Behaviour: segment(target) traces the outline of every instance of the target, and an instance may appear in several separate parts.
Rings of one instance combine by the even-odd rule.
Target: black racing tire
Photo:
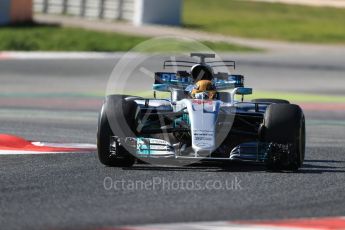
[[[291,103],[287,100],[279,99],[263,98],[258,98],[260,99],[255,99],[251,100],[251,102],[258,103],[268,103],[283,104],[289,104]]]
[[[98,156],[101,163],[108,166],[121,167],[128,167],[132,166],[135,162],[135,157],[126,149],[122,146],[120,146],[116,142],[116,149],[115,154],[110,154],[110,145],[111,137],[114,136],[123,137],[132,136],[134,128],[135,114],[137,107],[136,103],[132,100],[126,100],[127,95],[112,95],[107,97],[103,105],[99,116],[97,136],[97,144]]]
[[[295,171],[302,166],[304,160],[305,154],[305,118],[302,109],[298,105],[290,104],[270,104],[265,112],[264,121],[264,140],[266,143],[270,143],[287,145],[287,144],[291,145],[291,154],[288,159],[283,159],[276,161],[267,160],[266,164],[267,168],[277,170],[290,170]]]

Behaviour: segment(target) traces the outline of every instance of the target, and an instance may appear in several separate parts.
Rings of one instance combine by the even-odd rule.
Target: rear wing
[[[165,69],[168,67],[186,67],[190,68],[197,64],[201,64],[198,62],[194,61],[174,60],[168,60],[163,62],[163,68]],[[203,58],[201,63],[210,66],[211,68],[220,67],[232,67],[234,70],[236,67],[236,62],[234,61],[225,60],[221,61],[209,61],[205,62]]]
[[[153,91],[169,92],[173,89],[179,89],[184,90],[190,85],[194,84],[193,80],[189,73],[185,71],[178,71],[177,73],[171,72],[155,72],[155,81],[153,85]],[[244,87],[244,77],[241,75],[230,75],[226,73],[218,73],[214,75],[213,83],[217,90],[222,90],[233,89],[239,87]]]

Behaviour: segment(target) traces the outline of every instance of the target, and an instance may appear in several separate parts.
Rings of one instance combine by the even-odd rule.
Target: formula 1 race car
[[[177,60],[164,62],[164,68],[171,67],[188,68],[188,71],[166,72],[156,72],[153,87],[154,94],[153,98],[145,98],[126,95],[111,95],[107,96],[101,110],[98,123],[97,142],[99,161],[107,166],[130,167],[136,162],[146,162],[150,159],[162,159],[165,163],[176,161],[190,162],[203,161],[246,161],[264,163],[269,170],[297,170],[303,164],[305,153],[305,118],[302,110],[299,106],[280,99],[255,99],[249,102],[245,102],[243,97],[252,93],[252,89],[244,87],[244,76],[220,72],[214,73],[215,67],[222,66],[235,68],[235,61],[206,61],[207,58],[215,58],[214,54],[191,53],[192,60]],[[164,99],[156,99],[156,91],[170,92],[170,98]],[[195,61],[195,57],[201,60]]]

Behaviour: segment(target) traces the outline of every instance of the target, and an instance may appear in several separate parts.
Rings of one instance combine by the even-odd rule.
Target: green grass
[[[149,37],[140,37],[114,33],[100,32],[75,28],[64,28],[55,26],[26,25],[28,26],[8,27],[0,27],[0,50],[29,51],[102,51],[106,52],[115,51],[128,51],[140,43],[150,39]],[[208,46],[210,49],[218,51],[253,51],[256,49],[225,43],[221,43],[205,42],[204,45]],[[178,51],[183,51],[191,45],[188,42],[184,44],[176,43],[169,44],[168,46],[155,46],[146,51],[150,52],[163,51],[161,52]]]
[[[322,7],[312,7],[296,5],[288,5],[276,3],[269,3],[229,0],[184,0],[184,14],[183,12],[184,23],[186,27],[211,32],[253,38],[261,38],[279,40],[310,42],[321,43],[345,43],[345,9],[341,9]]]
[[[21,27],[5,27],[0,29],[0,50],[13,50],[32,51],[36,50],[49,51],[126,51],[130,49],[135,45],[145,40],[145,38],[126,36],[118,34],[102,33],[73,28],[64,28],[53,26],[31,26],[25,27],[19,26]]]

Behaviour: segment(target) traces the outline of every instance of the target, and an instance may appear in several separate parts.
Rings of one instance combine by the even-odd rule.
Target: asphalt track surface
[[[298,173],[278,173],[268,172],[261,166],[236,164],[226,168],[215,165],[203,165],[192,167],[168,167],[136,165],[132,168],[116,168],[106,167],[100,164],[95,153],[79,153],[44,155],[22,155],[0,156],[0,229],[95,229],[112,226],[175,222],[230,220],[273,219],[304,217],[341,216],[345,215],[345,111],[306,111],[307,123],[307,146],[305,163]],[[116,59],[88,60],[0,60],[0,131],[33,140],[59,142],[95,143],[97,119],[97,112],[102,102],[102,98],[91,96],[89,92],[104,92]],[[269,90],[281,90],[327,94],[345,94],[345,55],[340,53],[320,55],[270,54],[237,55],[238,62],[238,70],[248,76],[247,83],[255,88]],[[145,188],[139,185],[135,188],[128,187],[133,182],[154,182],[159,184]],[[195,187],[198,180],[203,187],[207,181],[215,182],[214,187],[201,189]],[[123,181],[117,187],[110,188],[110,182]],[[188,181],[190,188],[182,187],[181,181]],[[152,59],[148,64],[149,68],[158,64]],[[149,83],[139,84],[133,81],[133,88]]]

